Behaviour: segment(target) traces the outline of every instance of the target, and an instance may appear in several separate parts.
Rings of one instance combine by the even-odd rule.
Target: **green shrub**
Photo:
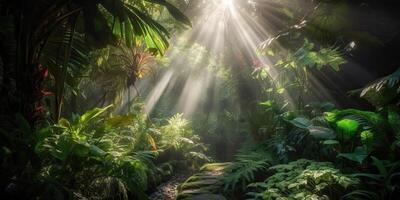
[[[129,115],[123,116],[108,117],[103,114],[108,111],[111,106],[104,108],[97,108],[88,111],[80,116],[76,116],[71,120],[61,119],[58,124],[43,129],[36,134],[36,141],[35,150],[44,161],[41,172],[43,179],[50,179],[62,188],[67,188],[80,196],[90,196],[106,195],[110,192],[99,193],[95,191],[103,191],[102,185],[107,184],[105,185],[116,184],[107,188],[121,188],[117,190],[126,194],[114,194],[123,197],[127,197],[127,191],[138,199],[146,199],[145,191],[150,183],[155,181],[159,178],[160,170],[153,162],[158,152],[152,150],[148,128],[145,122],[137,119],[138,116]]]
[[[246,194],[252,199],[301,199],[338,199],[341,195],[345,194],[345,191],[351,187],[358,185],[358,179],[342,174],[339,170],[334,168],[332,164],[328,162],[319,162],[303,159],[299,159],[299,160],[284,164],[274,166],[269,169],[277,172],[262,182],[253,183],[248,186],[255,190]]]
[[[235,161],[224,170],[224,174],[221,178],[223,185],[223,191],[232,191],[238,189],[245,190],[247,184],[254,182],[256,178],[258,173],[264,173],[272,163],[272,159],[271,155],[267,152],[263,151],[255,151],[247,153],[241,153],[237,155]]]
[[[161,148],[170,151],[174,152],[175,156],[173,155],[166,159],[172,160],[181,158],[184,165],[189,166],[196,168],[200,167],[204,162],[209,162],[210,158],[204,154],[207,150],[206,146],[200,142],[199,136],[195,135],[189,121],[183,118],[183,114],[176,114],[167,120],[168,123],[165,125],[160,127],[160,134],[159,143]]]

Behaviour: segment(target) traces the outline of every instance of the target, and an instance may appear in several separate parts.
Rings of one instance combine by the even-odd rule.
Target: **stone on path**
[[[222,184],[219,180],[220,176],[222,175],[225,168],[231,164],[229,163],[210,163],[212,164],[207,164],[202,167],[199,173],[197,173],[188,178],[185,182],[178,187],[178,193],[177,200],[226,200],[226,198],[220,194],[218,194]]]
[[[163,183],[159,186],[157,188],[155,192],[149,196],[149,200],[212,200],[226,200],[226,198],[220,194],[218,194],[221,184],[219,181],[219,177],[223,174],[223,170],[231,163],[211,163],[203,166],[199,172],[187,178],[189,176],[181,174],[173,176],[168,182]]]
[[[187,177],[187,175],[181,174],[177,174],[179,175],[174,175],[170,180],[164,183],[163,183],[157,187],[156,191],[149,196],[149,200],[175,200],[177,196],[177,188],[179,184],[184,181]]]

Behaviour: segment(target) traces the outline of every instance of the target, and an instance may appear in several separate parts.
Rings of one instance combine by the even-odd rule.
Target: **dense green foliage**
[[[246,185],[254,181],[256,177],[256,175],[265,171],[272,161],[272,159],[267,152],[260,152],[254,151],[256,152],[252,152],[245,154],[240,154],[236,155],[236,160],[230,165],[224,169],[224,175],[221,180],[223,182],[224,186],[223,186],[225,191],[231,191],[235,189],[240,188],[245,189]]]
[[[205,161],[210,161],[203,153],[202,143],[183,137],[193,134],[187,122],[180,114],[168,119],[166,124],[157,126],[149,123],[140,109],[136,109],[135,113],[122,116],[114,116],[104,115],[111,106],[101,109],[97,108],[89,111],[80,116],[76,116],[70,121],[62,118],[58,124],[40,130],[36,135],[36,140],[35,150],[41,158],[45,161],[41,172],[41,178],[45,180],[43,187],[47,188],[41,195],[48,195],[41,198],[48,198],[52,195],[61,196],[65,193],[70,194],[71,198],[75,195],[82,197],[99,195],[98,198],[112,198],[106,195],[116,195],[115,192],[119,192],[118,196],[128,199],[128,194],[140,199],[145,199],[145,191],[151,186],[160,182],[164,175],[169,175],[175,166],[174,161],[183,162],[189,167]],[[158,158],[164,156],[164,152],[172,149],[182,155],[179,161],[179,156],[168,158],[168,162],[158,162]],[[108,184],[106,191],[99,193],[96,192]],[[119,191],[107,191],[117,187]],[[169,165],[173,168],[164,167]],[[85,186],[90,186],[88,190]],[[49,189],[50,193],[46,193]]]
[[[0,157],[0,199],[124,199],[153,200],[152,194],[179,175],[190,175],[176,188],[171,188],[168,199],[289,199],[355,199],[396,199],[400,194],[400,73],[398,57],[400,36],[400,24],[398,10],[390,1],[344,0],[129,0],[39,0],[35,1],[13,0],[0,0]]]
[[[317,162],[301,159],[287,164],[277,165],[269,169],[275,171],[275,173],[263,182],[249,184],[249,187],[255,187],[255,189],[262,189],[261,192],[249,192],[250,199],[282,199],[286,198],[293,199],[337,199],[350,187],[355,187],[359,182],[356,178],[352,178],[348,176],[341,174],[339,170],[335,169],[331,163]]]

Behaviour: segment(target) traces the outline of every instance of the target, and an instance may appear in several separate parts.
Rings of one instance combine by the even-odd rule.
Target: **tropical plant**
[[[256,181],[256,178],[260,178],[260,174],[264,173],[272,163],[272,158],[268,152],[262,151],[253,151],[245,153],[240,153],[235,156],[236,157],[234,161],[224,169],[224,172],[220,180],[223,184],[222,185],[224,192],[231,192],[236,190],[240,190],[244,191],[249,183]]]
[[[41,58],[41,63],[49,69],[50,81],[48,81],[46,86],[48,91],[42,91],[49,96],[54,96],[54,99],[49,106],[52,114],[53,114],[52,118],[54,122],[57,122],[61,116],[62,107],[64,100],[65,93],[67,88],[70,88],[71,92],[76,94],[79,80],[81,78],[89,63],[89,53],[91,48],[85,45],[85,41],[84,34],[77,32],[75,27],[70,27],[69,22],[65,22],[56,29],[47,40],[46,48],[43,49],[43,54]],[[77,20],[74,18],[70,20]]]
[[[135,130],[135,126],[130,127],[129,123],[134,125],[135,119],[128,116],[122,117],[105,118],[101,116],[105,112],[110,109],[111,105],[101,109],[97,108],[89,111],[81,116],[75,116],[73,120],[60,119],[59,123],[41,130],[36,135],[35,141],[36,141],[35,151],[45,160],[41,173],[42,179],[53,179],[59,186],[60,191],[67,190],[72,196],[72,191],[82,196],[93,195],[89,192],[105,183],[112,184],[116,184],[115,186],[120,188],[121,196],[133,195],[140,199],[146,199],[145,191],[150,183],[157,180],[159,169],[153,164],[157,152],[147,149],[139,149],[134,145],[136,140],[140,140],[140,128]],[[88,190],[84,190],[84,185],[92,185]],[[38,195],[49,195],[44,192]],[[123,131],[123,126],[128,127]]]
[[[340,152],[339,157],[345,158],[362,164],[363,160],[367,158],[372,152],[389,152],[390,150],[382,144],[387,143],[392,136],[390,129],[388,129],[388,123],[384,116],[379,113],[354,109],[346,109],[344,110],[334,110],[324,113],[325,120],[331,125],[338,135],[337,139],[340,141]]]
[[[7,172],[8,167],[12,168],[15,163],[10,163],[6,160],[14,161],[18,154],[28,155],[17,165],[28,166],[36,162],[31,148],[34,144],[29,144],[20,141],[28,141],[31,136],[11,133],[17,129],[14,125],[14,115],[18,113],[22,115],[33,131],[37,128],[43,118],[46,109],[42,105],[43,96],[50,94],[44,88],[44,81],[48,76],[50,68],[57,83],[54,120],[58,121],[65,83],[76,66],[81,64],[74,61],[78,51],[76,39],[85,38],[85,45],[90,48],[99,48],[109,44],[125,43],[129,46],[138,40],[144,42],[147,48],[157,49],[158,54],[163,54],[168,46],[168,32],[164,27],[154,20],[147,8],[156,6],[166,8],[174,18],[185,24],[189,25],[190,21],[173,5],[163,0],[135,1],[115,1],[111,0],[99,1],[60,0],[54,1],[18,1],[2,0],[0,4],[1,25],[0,34],[6,40],[1,40],[2,51],[0,56],[3,64],[1,79],[1,104],[0,115],[4,132],[10,132],[14,139],[10,143],[2,144],[2,148],[8,148],[10,152],[1,164],[4,168],[1,175],[2,179],[1,187],[5,189],[12,179],[18,179],[26,174],[30,177],[34,177],[38,169],[25,171],[26,167],[12,173]],[[59,50],[53,49],[51,44],[53,39],[57,39]],[[54,55],[48,52],[57,52],[54,58],[48,57]],[[45,66],[44,63],[49,63],[56,66]],[[24,148],[13,148],[19,146]]]
[[[138,91],[135,84],[138,79],[140,79],[153,72],[156,58],[155,52],[153,52],[143,44],[137,42],[136,44],[130,47],[123,45],[117,46],[119,47],[110,46],[92,53],[91,62],[91,68],[86,75],[90,78],[81,82],[81,86],[84,90],[89,91],[93,88],[101,88],[102,96],[101,102],[105,102],[122,103],[123,96],[127,91],[128,95],[127,113],[129,113],[132,105],[131,92],[133,86],[138,94]]]
[[[321,116],[323,111],[332,109],[332,105],[328,106],[327,102],[322,104],[307,105],[299,111],[287,111],[279,113],[275,113],[274,121],[277,121],[278,126],[275,127],[275,132],[265,139],[263,143],[275,156],[275,158],[282,162],[288,162],[289,160],[296,159],[300,157],[319,159],[323,157],[327,158],[327,153],[321,144],[322,143],[327,140],[331,140],[336,139],[336,133]],[[315,107],[311,109],[308,107]]]
[[[116,42],[118,37],[123,38],[129,46],[137,39],[143,39],[148,48],[155,48],[158,52],[162,54],[168,45],[167,39],[168,35],[168,31],[150,17],[146,12],[145,5],[160,5],[165,6],[172,15],[183,23],[190,24],[190,22],[181,12],[172,5],[167,2],[162,0],[154,1],[127,2],[123,1],[94,1],[83,3],[80,1],[60,1],[54,2],[43,1],[35,4],[32,2],[26,4],[19,1],[2,1],[1,4],[7,22],[3,24],[9,28],[3,29],[8,31],[3,34],[19,36],[12,39],[15,43],[16,51],[10,51],[15,53],[15,62],[12,58],[8,64],[16,66],[16,70],[11,73],[16,82],[21,82],[22,86],[17,85],[17,90],[28,97],[21,96],[24,100],[32,99],[32,102],[22,110],[15,110],[15,113],[22,113],[28,120],[33,120],[34,110],[33,104],[40,103],[43,77],[43,72],[47,66],[43,67],[38,63],[41,63],[42,50],[48,48],[47,41],[60,26],[70,27],[71,33],[71,39],[68,40],[69,46],[74,41],[72,35],[76,32],[83,34],[90,46],[102,46]],[[69,50],[64,53],[65,57],[64,66],[70,54]],[[81,26],[75,30],[76,24],[83,25],[83,30]],[[31,79],[27,79],[21,75],[26,76],[32,75]],[[17,23],[13,23],[17,21],[12,19],[22,19]],[[15,106],[9,102],[12,109]],[[2,60],[8,60],[5,56]],[[32,81],[26,84],[23,84],[28,81]]]
[[[362,189],[358,189],[351,192],[343,196],[342,199],[377,199],[395,199],[397,194],[400,190],[400,178],[400,161],[392,162],[379,159],[371,155],[372,160],[372,164],[376,167],[378,173],[355,173],[351,175],[360,179],[366,184],[362,184]]]
[[[275,48],[270,44],[273,44],[275,38],[271,38],[265,42],[260,47],[259,52],[268,56],[273,60],[274,64],[270,66],[256,68],[254,72],[253,72],[256,76],[265,80],[269,83],[267,89],[270,92],[276,91],[275,95],[289,94],[293,97],[297,98],[298,104],[296,109],[301,109],[304,105],[304,100],[305,94],[309,94],[311,86],[310,83],[309,78],[313,74],[310,72],[321,70],[323,67],[328,66],[332,67],[335,71],[339,71],[339,66],[347,62],[343,59],[342,55],[337,47],[315,47],[314,43],[310,42],[306,38],[300,47],[296,48],[292,51],[285,52]],[[281,52],[279,54],[273,52],[275,51]]]
[[[196,168],[200,167],[202,163],[212,160],[204,154],[207,149],[205,145],[200,142],[200,138],[196,135],[194,135],[191,127],[189,121],[183,118],[183,114],[176,114],[167,120],[168,124],[160,127],[160,147],[166,150],[166,154],[169,151],[175,152],[175,154],[179,154],[182,156],[175,155],[176,158],[171,157],[170,159],[179,159],[179,157],[183,157],[181,161],[184,161],[186,166],[191,166],[192,168]]]
[[[298,199],[337,199],[343,194],[351,188],[355,187],[359,184],[359,180],[350,176],[342,174],[339,170],[334,168],[332,164],[328,162],[319,162],[303,159],[299,159],[299,160],[291,162],[287,164],[283,164],[270,167],[270,170],[275,171],[275,174],[267,178],[264,182],[260,182],[249,184],[249,187],[255,191],[246,193],[250,199],[279,199],[283,198]]]
[[[396,71],[389,75],[372,82],[367,85],[363,88],[357,90],[351,91],[352,94],[356,93],[360,95],[360,97],[364,98],[373,105],[377,107],[381,107],[386,106],[392,104],[399,104],[398,100],[400,91],[400,68],[396,70]]]

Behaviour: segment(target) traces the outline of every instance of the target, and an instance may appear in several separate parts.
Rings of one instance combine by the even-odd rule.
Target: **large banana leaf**
[[[85,34],[87,34],[88,41],[97,46],[104,46],[104,45],[116,42],[116,36],[124,40],[127,45],[131,46],[135,44],[137,40],[143,40],[148,48],[158,49],[158,53],[163,54],[168,46],[167,38],[169,37],[169,33],[162,25],[155,21],[147,11],[139,8],[133,3],[128,1],[112,0],[99,1],[99,4],[93,3],[88,3],[76,2],[83,6]],[[164,6],[175,19],[182,23],[190,26],[191,24],[189,19],[176,7],[164,0],[148,0],[149,3]]]

